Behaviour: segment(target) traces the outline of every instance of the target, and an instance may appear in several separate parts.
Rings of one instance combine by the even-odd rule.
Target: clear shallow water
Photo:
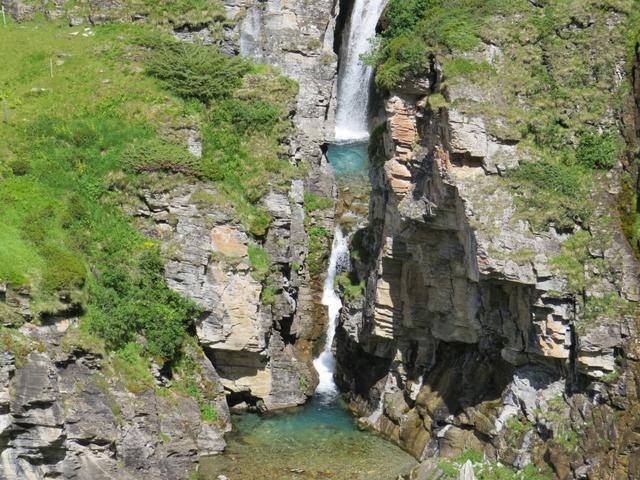
[[[368,142],[358,142],[356,143],[340,143],[330,144],[327,152],[327,156],[338,178],[343,177],[368,177]]]
[[[366,480],[395,480],[399,474],[408,473],[416,463],[414,459],[393,444],[371,434],[357,430],[353,417],[337,402],[327,405],[314,398],[304,407],[263,417],[253,414],[246,414],[233,417],[235,430],[228,438],[228,446],[224,455],[204,459],[200,468],[200,478],[215,480],[218,475],[225,475],[231,480],[286,480],[305,479]]]

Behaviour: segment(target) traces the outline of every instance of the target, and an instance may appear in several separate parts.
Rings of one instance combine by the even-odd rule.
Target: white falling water
[[[329,265],[323,289],[322,304],[328,307],[328,323],[324,348],[321,354],[314,360],[313,364],[319,375],[319,382],[316,392],[324,400],[330,401],[336,396],[338,392],[333,378],[334,374],[336,361],[332,349],[337,321],[342,305],[340,298],[334,288],[336,275],[341,270],[348,267],[349,259],[348,241],[338,226],[335,231]]]
[[[368,121],[369,89],[373,73],[373,67],[363,64],[360,58],[362,54],[369,53],[371,46],[370,41],[375,35],[375,29],[378,21],[386,4],[387,0],[356,0],[352,11],[346,43],[342,46],[338,90],[338,101],[336,117],[336,140],[342,142],[351,142],[368,139]]]

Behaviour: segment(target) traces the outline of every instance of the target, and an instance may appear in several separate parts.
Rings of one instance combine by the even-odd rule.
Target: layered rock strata
[[[216,389],[216,423],[202,422],[197,401],[189,396],[157,395],[152,388],[133,393],[113,371],[110,361],[101,354],[88,351],[70,337],[76,318],[58,319],[40,327],[25,324],[13,338],[23,346],[19,356],[5,351],[0,356],[0,477],[9,480],[52,478],[79,479],[130,479],[185,478],[196,469],[199,457],[220,453],[225,447],[224,432],[230,430],[230,416],[219,377],[208,359],[192,348],[188,353],[198,367],[200,378]],[[158,372],[156,381],[160,387],[167,381]]]
[[[634,458],[638,443],[625,435],[628,425],[616,423],[615,409],[637,410],[637,303],[640,299],[640,268],[621,231],[619,219],[595,223],[590,237],[605,239],[598,247],[591,246],[584,266],[586,278],[584,297],[611,300],[626,308],[589,314],[568,286],[571,281],[557,267],[556,259],[564,253],[563,245],[572,235],[560,230],[537,231],[519,214],[514,192],[500,176],[518,165],[526,153],[511,139],[488,133],[482,114],[471,115],[455,108],[456,100],[477,93],[477,86],[448,87],[441,83],[441,71],[436,64],[431,75],[385,97],[386,123],[373,138],[375,155],[371,167],[372,194],[367,246],[373,255],[367,266],[361,266],[367,281],[366,296],[343,309],[337,340],[339,386],[349,392],[352,406],[362,420],[424,461],[435,455],[452,456],[473,448],[520,468],[532,462],[552,465],[558,478],[601,478],[614,473],[621,479],[640,474]],[[609,193],[596,197],[596,216],[607,216],[616,209],[617,173],[611,174]],[[612,449],[598,449],[589,432],[605,427]],[[434,93],[445,96],[447,106],[432,107],[429,100]],[[415,478],[429,478],[426,466]]]

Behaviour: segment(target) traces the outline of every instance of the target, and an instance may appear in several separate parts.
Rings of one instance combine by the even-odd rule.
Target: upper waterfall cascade
[[[352,11],[347,38],[341,49],[341,63],[338,84],[338,102],[337,106],[335,140],[341,142],[352,142],[366,140],[368,136],[368,123],[369,89],[374,71],[372,66],[362,63],[361,56],[369,52],[371,48],[370,40],[374,37],[377,23],[388,0],[356,0]]]
[[[336,361],[332,349],[336,326],[342,303],[339,296],[335,290],[335,279],[338,272],[348,268],[349,264],[349,255],[348,242],[339,226],[335,231],[329,265],[323,289],[322,304],[328,307],[328,322],[324,347],[322,353],[314,360],[313,364],[319,375],[319,382],[316,392],[323,399],[330,401],[334,399],[338,392],[333,378]]]

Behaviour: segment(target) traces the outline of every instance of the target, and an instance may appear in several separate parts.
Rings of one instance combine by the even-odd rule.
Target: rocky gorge
[[[472,50],[431,50],[421,66],[391,86],[380,80],[388,65],[376,59],[377,87],[371,94],[369,156],[370,205],[355,224],[362,228],[350,236],[352,268],[337,282],[343,303],[333,348],[337,360],[335,380],[360,424],[403,448],[421,463],[406,478],[454,478],[464,462],[442,460],[476,452],[475,469],[500,462],[530,478],[637,478],[640,474],[638,307],[640,292],[638,252],[625,226],[635,213],[632,204],[639,124],[638,59],[630,61],[625,36],[632,28],[633,1],[593,2],[587,7],[575,1],[560,15],[554,2],[516,2],[518,11],[493,13],[494,31],[482,30]],[[306,404],[319,381],[312,362],[324,340],[325,310],[320,303],[332,234],[344,211],[354,208],[353,187],[339,190],[327,150],[334,138],[339,73],[354,1],[213,1],[174,12],[149,2],[27,2],[3,0],[4,11],[25,26],[42,16],[88,38],[111,25],[159,25],[181,44],[202,45],[273,67],[298,84],[294,90],[250,73],[234,97],[262,103],[264,90],[283,100],[283,125],[277,155],[292,167],[290,177],[256,179],[267,186],[254,204],[269,217],[268,228],[257,229],[245,220],[227,185],[196,176],[161,175],[135,184],[115,172],[106,177],[112,202],[161,253],[165,286],[193,302],[198,311],[179,355],[167,361],[127,346],[114,352],[82,328],[87,307],[70,291],[58,291],[54,304],[43,306],[36,285],[0,278],[0,316],[2,320],[0,478],[197,478],[197,464],[223,451],[232,426],[230,410],[268,412]],[[569,133],[559,141],[579,150],[583,125],[597,132],[621,131],[626,145],[609,169],[596,169],[585,197],[574,196],[590,210],[581,211],[559,193],[550,200],[517,176],[527,165],[549,161],[530,139],[558,134],[537,125],[530,112],[559,117],[554,127]],[[189,149],[191,162],[206,161],[213,150],[209,125],[191,113],[159,121],[159,134]],[[603,95],[590,97],[584,92],[545,104],[532,85],[523,85],[518,62],[549,70],[543,81],[565,85],[574,74]],[[377,25],[379,36],[398,28],[393,17],[402,2],[390,2]],[[553,28],[531,27],[526,19],[551,10]],[[562,70],[588,48],[592,55],[574,69]],[[105,274],[90,261],[86,269],[98,279]],[[125,34],[117,38],[94,52],[109,51]],[[137,63],[145,50],[125,51]],[[148,326],[135,341],[147,346]],[[40,94],[30,84],[24,99]],[[55,51],[61,69],[68,57]],[[264,149],[263,139],[256,137],[255,150]],[[408,2],[426,10],[430,2]],[[142,357],[143,373],[133,368]]]

